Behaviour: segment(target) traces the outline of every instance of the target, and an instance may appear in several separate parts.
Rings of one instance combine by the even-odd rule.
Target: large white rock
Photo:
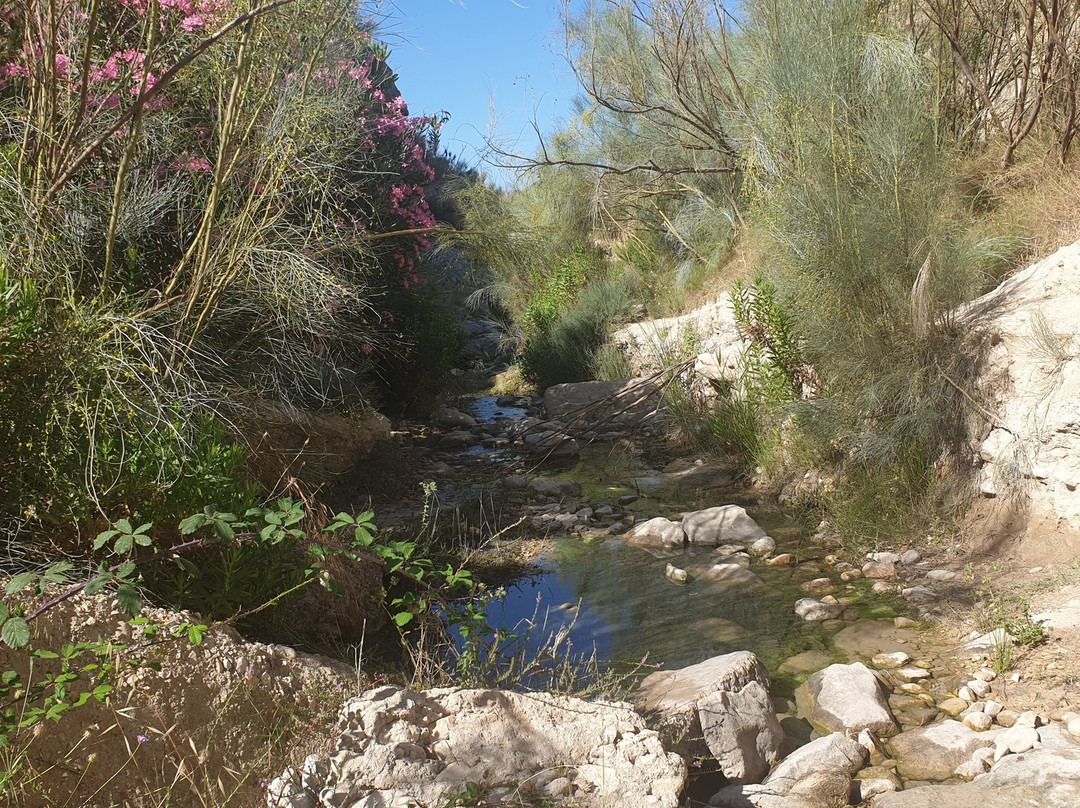
[[[347,792],[360,799],[373,792],[406,791],[421,808],[445,805],[445,794],[472,781],[483,790],[520,787],[547,770],[556,769],[569,781],[568,787],[582,802],[646,808],[676,808],[688,775],[684,760],[664,750],[656,732],[646,728],[644,720],[628,704],[595,702],[543,693],[520,694],[507,691],[447,688],[416,692],[390,685],[365,692],[347,702],[339,713],[337,750],[333,758],[337,793]]]
[[[795,602],[794,608],[796,615],[808,622],[817,622],[838,618],[845,608],[838,603],[828,603],[812,598],[802,598]]]
[[[765,780],[764,784],[783,794],[788,793],[794,785],[810,773],[834,771],[846,773],[849,777],[859,770],[867,762],[868,752],[859,742],[840,733],[834,733],[814,740],[794,751],[779,764]]]
[[[1065,544],[1077,547],[1080,534],[1080,342],[1077,314],[1080,309],[1080,242],[1076,242],[1008,278],[991,292],[963,307],[958,313],[958,326],[969,330],[980,343],[973,354],[985,356],[976,384],[987,398],[985,405],[994,414],[994,428],[971,436],[976,440],[975,462],[981,463],[979,488],[984,496],[1022,498],[1028,534],[1015,545],[1036,558],[1043,548]]]
[[[768,694],[768,676],[764,667],[753,653],[743,651],[719,656],[680,670],[653,673],[643,681],[637,694],[638,704],[644,709],[661,713],[665,720],[684,727],[691,724],[691,739],[699,730],[706,750],[717,762],[721,771],[730,780],[745,783],[758,783],[780,758],[780,749],[785,737]],[[701,752],[692,743],[681,746],[679,750],[691,755]]]
[[[888,707],[888,691],[873,672],[860,662],[850,664],[834,664],[811,675],[796,693],[800,711],[817,729],[828,732],[848,732],[857,733],[867,730],[882,738],[898,732],[898,727]]]
[[[682,524],[688,540],[691,544],[705,546],[716,546],[729,543],[749,546],[768,534],[750,517],[742,507],[735,505],[726,505],[687,513],[683,517]]]
[[[674,548],[683,546],[685,542],[685,536],[681,523],[672,521],[662,517],[656,517],[637,524],[625,534],[627,540],[637,544]]]
[[[724,292],[715,302],[708,303],[684,315],[646,321],[627,325],[614,332],[610,341],[625,355],[634,371],[640,375],[648,375],[670,365],[670,357],[678,355],[691,340],[701,353],[710,355],[710,359],[704,359],[699,355],[695,369],[703,378],[737,383],[740,377],[741,359],[746,346],[736,325],[731,298]]]

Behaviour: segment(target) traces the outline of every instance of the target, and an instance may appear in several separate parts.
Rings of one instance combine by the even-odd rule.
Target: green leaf
[[[139,535],[146,534],[153,525],[152,521],[141,525],[133,531],[134,534]]]
[[[32,650],[32,655],[37,658],[44,659],[59,659],[60,655],[57,653],[47,649],[39,649],[41,648]]]
[[[117,591],[117,597],[121,610],[130,617],[138,615],[142,608],[142,601],[138,591],[134,586],[128,583],[120,584],[120,586]]]
[[[415,616],[410,612],[400,612],[395,614],[393,619],[395,623],[399,628],[403,627],[413,620]]]
[[[121,532],[117,530],[108,530],[98,534],[93,546],[94,550],[99,550],[110,540]]]
[[[30,640],[30,629],[28,624],[24,618],[15,616],[8,619],[0,630],[0,639],[12,649],[20,649],[26,646]]]
[[[152,539],[150,536],[143,534],[137,533],[132,535],[136,543],[141,546],[150,546],[152,543]]]
[[[210,517],[205,514],[195,514],[186,518],[180,522],[179,527],[182,535],[188,535],[195,532],[211,523]]]
[[[114,526],[122,533],[131,534],[133,529],[129,520],[125,518],[123,518],[114,522]]]
[[[32,572],[26,572],[15,576],[10,580],[5,588],[5,594],[9,596],[19,592],[32,582],[36,578],[36,574]]]
[[[116,572],[116,577],[121,578],[129,578],[136,568],[136,564],[131,561],[127,561],[119,565]]]
[[[62,561],[54,564],[48,568],[43,577],[53,583],[63,583],[66,579],[66,573],[73,568],[72,562],[66,561]]]
[[[133,545],[133,537],[129,534],[123,534],[118,537],[114,546],[114,550],[117,554],[122,555],[130,551]]]
[[[10,615],[9,609],[5,603],[0,602],[0,623],[7,619]]]
[[[235,533],[232,527],[227,522],[219,520],[214,520],[214,532],[221,541],[226,542],[232,541],[235,537]]]
[[[98,576],[91,580],[86,586],[84,591],[86,595],[94,595],[113,579],[113,575],[110,573],[106,573]]]

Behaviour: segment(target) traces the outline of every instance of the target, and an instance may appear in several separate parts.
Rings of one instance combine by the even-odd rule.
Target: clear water
[[[739,650],[753,650],[772,672],[787,658],[807,650],[831,651],[830,633],[819,624],[808,624],[794,613],[794,602],[804,596],[798,585],[823,573],[789,567],[751,566],[763,583],[748,586],[691,577],[687,584],[675,584],[664,576],[667,563],[683,568],[714,558],[711,548],[664,552],[643,548],[613,537],[595,542],[565,535],[554,538],[551,551],[540,560],[541,572],[508,588],[505,599],[488,604],[489,623],[498,629],[523,635],[528,622],[546,623],[545,633],[567,628],[574,652],[589,654],[594,648],[601,660],[634,664],[647,657],[649,664],[672,668],[693,664],[716,655]],[[569,477],[579,482],[594,509],[630,493],[639,499],[621,509],[633,511],[638,520],[659,516],[677,517],[684,511],[732,503],[741,504],[778,543],[777,552],[793,552],[802,563],[825,555],[822,549],[806,542],[805,536],[781,510],[756,507],[722,486],[686,487],[631,453],[604,445],[585,446],[580,461],[565,472],[546,472],[546,476]],[[836,594],[853,598],[864,613],[877,605],[864,582]],[[545,637],[536,629],[530,639],[537,646]],[[477,407],[478,414],[494,409]]]

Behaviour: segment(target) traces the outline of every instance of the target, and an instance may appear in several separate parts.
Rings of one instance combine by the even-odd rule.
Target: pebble
[[[1019,713],[1017,711],[1006,708],[1001,710],[995,718],[999,725],[1006,728],[1013,727],[1019,717]]]
[[[952,571],[940,569],[928,571],[925,577],[929,580],[939,582],[946,582],[954,580],[956,577],[956,573]]]
[[[874,656],[871,661],[874,666],[879,669],[888,669],[897,668],[909,662],[911,658],[907,653],[900,651],[889,653],[879,653]]]
[[[910,549],[905,552],[901,555],[899,560],[901,564],[910,565],[917,563],[922,557],[918,550]]]
[[[767,560],[764,564],[771,566],[789,566],[793,564],[795,560],[794,554],[786,553],[782,553]]]
[[[995,718],[1004,708],[1002,704],[991,699],[988,699],[985,703],[983,709],[985,713]]]
[[[983,698],[990,693],[992,688],[988,682],[977,679],[973,679],[967,683],[967,687],[979,698]]]
[[[842,572],[840,576],[842,581],[847,582],[860,579],[863,577],[861,570],[857,569],[850,569]]]
[[[931,673],[924,669],[917,667],[909,667],[896,670],[894,673],[897,677],[907,682],[914,682],[929,678],[931,677]]]
[[[917,621],[907,617],[896,617],[893,621],[894,627],[898,629],[910,629],[917,628],[919,624]]]
[[[997,738],[995,744],[998,750],[1004,749],[1009,753],[1018,754],[1032,749],[1039,740],[1038,734],[1033,727],[1017,725],[1001,733]],[[994,759],[999,759],[996,751]]]
[[[836,591],[836,587],[830,578],[815,578],[800,585],[800,589],[808,594],[820,596],[832,593]]]
[[[973,730],[980,732],[986,731],[992,726],[993,719],[981,711],[969,713],[963,717],[962,722],[967,726]]]
[[[1069,721],[1066,726],[1068,732],[1075,737],[1080,738],[1080,718],[1074,718]]]
[[[1023,728],[1034,728],[1045,722],[1040,722],[1038,714],[1033,711],[1023,711],[1018,717],[1015,726]]]
[[[964,686],[959,689],[957,694],[958,698],[962,699],[966,702],[970,703],[978,700],[971,688]]]
[[[968,708],[968,702],[961,698],[949,698],[939,703],[937,706],[941,711],[953,716],[957,716]]]
[[[995,680],[997,675],[994,671],[987,668],[983,668],[973,674],[973,677],[985,682],[991,682]]]

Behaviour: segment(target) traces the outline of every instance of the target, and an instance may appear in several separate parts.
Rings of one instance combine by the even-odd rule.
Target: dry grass
[[[1015,257],[1015,267],[1019,268],[1080,239],[1080,218],[1076,214],[1080,199],[1080,163],[1075,158],[1064,166],[1059,165],[1048,143],[1033,141],[1028,143],[1016,163],[1003,171],[998,167],[992,150],[965,161],[958,177],[977,218],[974,228],[977,233],[986,236],[1010,235],[1024,239],[1024,246]]]

